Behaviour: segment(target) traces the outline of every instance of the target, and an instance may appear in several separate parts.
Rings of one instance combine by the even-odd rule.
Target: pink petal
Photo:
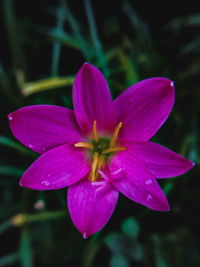
[[[151,172],[147,170],[143,164],[127,151],[123,151],[114,156],[111,161],[109,166],[110,172],[111,182],[115,188],[127,197],[134,201],[143,205],[149,208],[159,211],[169,211],[169,206],[166,198],[156,180],[155,177]]]
[[[125,91],[114,101],[116,109],[118,112],[118,119],[123,122],[123,126],[119,133],[121,138],[127,138],[141,141],[145,141],[152,137],[156,132],[163,124],[168,117],[174,103],[174,87],[173,82],[165,78],[150,78],[137,83],[129,88]]]
[[[86,135],[92,131],[93,123],[96,119],[98,131],[112,131],[116,125],[115,114],[113,111],[112,98],[108,86],[104,77],[100,71],[92,65],[85,63],[80,70],[77,75],[74,83],[73,90],[73,102],[75,115],[78,122],[82,130]]]
[[[74,145],[66,145],[59,146],[55,148],[50,150],[39,157],[28,169],[21,178],[20,185],[26,187],[39,190],[45,190],[58,189],[63,188],[72,184],[76,182],[85,176],[90,170],[90,165],[87,156],[82,149],[75,148]]]
[[[121,139],[121,144],[127,147],[128,151],[131,153],[142,162],[143,162],[148,169],[157,177],[155,178],[161,178],[174,177],[182,174],[186,172],[194,166],[194,163],[186,159],[180,155],[160,145],[150,142],[135,142],[130,140],[126,140],[122,141]]]
[[[77,228],[82,234],[84,239],[100,230],[107,223],[111,216],[115,208],[118,198],[118,193],[107,181],[103,181],[95,182],[91,183],[88,179],[84,179],[79,182],[69,187],[68,192],[68,199],[67,197],[69,211],[73,222]]]
[[[28,106],[20,109],[8,115],[11,130],[14,136],[21,142],[32,150],[41,154],[54,147],[62,144],[67,143],[77,142],[81,139],[81,135],[80,130],[75,119],[74,112],[65,108],[57,106],[45,105],[37,105],[33,106]]]

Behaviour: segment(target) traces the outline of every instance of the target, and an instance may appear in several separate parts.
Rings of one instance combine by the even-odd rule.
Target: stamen
[[[119,132],[119,130],[120,130],[122,126],[122,122],[120,122],[115,129],[111,140],[109,148],[113,148],[115,146]]]
[[[109,138],[103,137],[98,138],[97,129],[97,123],[96,119],[93,123],[92,138],[91,142],[79,142],[73,145],[76,147],[83,148],[84,148],[92,150],[91,155],[92,153],[93,157],[91,166],[91,170],[89,176],[91,183],[93,183],[97,181],[101,175],[101,171],[103,167],[104,163],[106,163],[108,159],[109,161],[110,154],[108,153],[112,153],[122,151],[127,149],[125,147],[117,146],[117,140],[119,132],[122,126],[122,121],[121,123],[120,121],[115,129],[111,141]]]
[[[94,148],[92,144],[85,142],[79,142],[75,144],[74,143],[75,147],[80,147],[87,148],[93,150]]]
[[[96,125],[96,121],[94,121],[93,126],[93,140],[96,142],[98,142],[98,138]]]
[[[126,150],[126,148],[124,147],[112,147],[114,148],[109,148],[103,151],[102,154],[107,154],[112,152],[116,152]]]
[[[98,159],[98,162],[95,175],[97,178],[100,169],[101,169],[104,163],[104,157],[100,155]]]
[[[99,153],[95,152],[93,158],[92,166],[91,169],[90,176],[91,182],[94,182],[96,179],[96,171],[98,163],[98,154]]]

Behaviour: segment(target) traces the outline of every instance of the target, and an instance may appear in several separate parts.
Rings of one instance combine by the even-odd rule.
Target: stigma
[[[90,181],[93,182],[97,181],[99,177],[99,172],[103,167],[106,162],[110,159],[114,153],[124,150],[126,150],[126,148],[117,145],[117,141],[119,132],[122,126],[122,122],[119,122],[113,133],[112,138],[104,137],[99,137],[97,133],[97,122],[95,121],[94,120],[92,134],[92,139],[88,142],[79,142],[75,144],[75,147],[84,148],[88,149],[91,151],[92,159],[91,169],[89,177],[90,177]]]

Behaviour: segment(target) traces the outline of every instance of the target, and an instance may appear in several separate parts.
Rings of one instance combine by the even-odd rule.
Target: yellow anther
[[[94,121],[93,126],[93,140],[96,142],[98,142],[98,138],[96,125],[96,121]]]
[[[126,148],[124,147],[112,147],[114,148],[109,148],[103,151],[102,154],[106,154],[110,153],[115,152],[126,150]]]
[[[87,148],[93,150],[94,148],[92,144],[85,142],[79,142],[75,144],[75,147],[80,147]]]
[[[122,122],[120,122],[115,129],[111,140],[109,148],[113,148],[115,146],[119,132],[119,130],[120,130],[122,126]]]
[[[96,179],[96,172],[98,164],[98,154],[99,153],[95,152],[93,158],[92,166],[91,169],[90,176],[91,182],[94,182]]]

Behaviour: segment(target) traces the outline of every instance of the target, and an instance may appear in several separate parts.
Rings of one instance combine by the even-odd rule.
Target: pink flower
[[[157,182],[157,178],[173,177],[184,173],[194,166],[192,162],[173,152],[157,144],[148,141],[163,124],[169,115],[174,102],[174,83],[166,78],[153,78],[144,80],[130,87],[113,101],[107,84],[101,72],[90,64],[85,63],[77,74],[73,88],[73,97],[74,111],[58,106],[43,105],[27,106],[12,113],[8,116],[11,130],[16,138],[26,146],[42,155],[26,170],[20,182],[21,186],[39,190],[49,190],[69,187],[67,201],[72,221],[85,238],[100,230],[108,221],[114,211],[120,192],[130,199],[147,207],[159,211],[169,211],[169,205],[166,198]]]

